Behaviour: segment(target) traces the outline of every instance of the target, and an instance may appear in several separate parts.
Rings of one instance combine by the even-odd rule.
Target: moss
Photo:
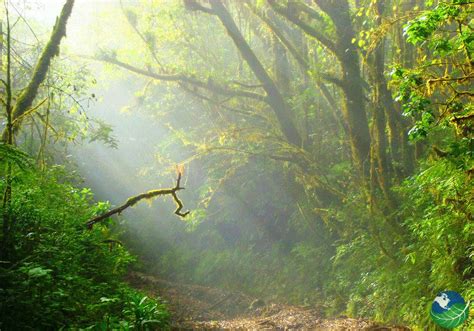
[[[116,214],[119,214],[129,207],[131,207],[140,201],[144,199],[149,200],[158,196],[167,195],[171,195],[176,204],[177,207],[175,211],[175,214],[181,217],[186,217],[189,213],[189,211],[181,212],[184,206],[182,202],[177,195],[177,191],[184,189],[184,188],[180,186],[181,177],[181,173],[178,173],[178,176],[175,188],[171,188],[152,190],[144,193],[128,198],[124,204],[120,206],[110,210],[104,213],[89,220],[85,225],[90,229],[92,229],[93,225],[102,221]]]
[[[32,78],[27,86],[18,98],[13,110],[13,120],[20,118],[31,106],[36,96],[41,83],[44,81],[52,59],[59,54],[59,48],[61,40],[66,34],[66,27],[67,21],[70,16],[74,2],[74,0],[67,0],[53,29],[50,39],[44,49],[35,67]]]

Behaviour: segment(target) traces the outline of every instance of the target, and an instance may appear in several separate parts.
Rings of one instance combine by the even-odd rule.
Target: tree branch
[[[16,125],[20,122],[26,117],[32,114],[42,106],[48,99],[49,98],[45,98],[35,106],[32,108],[26,111],[20,116],[13,120],[12,124],[15,126]]]
[[[256,77],[260,82],[267,95],[267,101],[276,116],[282,132],[289,142],[298,147],[302,145],[302,139],[297,128],[293,122],[292,115],[292,111],[289,105],[283,97],[275,83],[271,78],[243,36],[229,12],[221,0],[210,1],[211,7],[214,13],[219,19],[239,52]]]
[[[347,88],[345,82],[341,79],[330,74],[326,73],[319,73],[320,77],[323,79],[336,85],[344,90]]]
[[[184,84],[180,84],[180,86],[184,91],[197,98],[201,99],[230,111],[236,113],[249,117],[256,119],[262,120],[268,123],[268,119],[263,116],[256,113],[242,110],[236,108],[230,107],[224,104],[226,102],[221,102],[213,99],[205,95],[203,95],[191,89],[187,86]]]
[[[457,123],[457,124],[464,121],[473,120],[474,118],[474,113],[472,113],[462,116],[454,116],[451,120],[451,122]]]
[[[181,172],[178,172],[178,176],[177,181],[175,187],[171,188],[163,189],[152,190],[138,195],[130,198],[122,205],[118,207],[114,208],[103,214],[95,217],[86,222],[86,226],[90,229],[92,229],[93,225],[102,221],[116,214],[120,214],[122,212],[126,209],[136,204],[140,201],[144,199],[150,199],[154,198],[158,196],[167,195],[171,195],[177,206],[177,207],[174,213],[180,217],[184,217],[188,215],[190,211],[182,212],[181,211],[184,207],[182,202],[177,195],[177,191],[185,189],[180,186]]]
[[[289,39],[283,34],[271,20],[269,17],[259,11],[250,1],[246,1],[246,4],[254,14],[262,20],[270,29],[295,59],[299,65],[302,73],[305,77],[309,77],[310,65],[305,57],[301,54],[299,52]],[[337,123],[341,123],[344,130],[347,130],[345,124],[339,116],[339,112],[337,108],[337,103],[324,83],[318,80],[315,82],[328,104],[328,105],[333,111],[332,113]],[[321,78],[329,81],[339,86],[342,86],[342,81],[333,76],[326,74],[320,74]]]
[[[269,0],[268,2],[272,9],[281,15],[294,24],[301,28],[304,32],[318,40],[321,44],[331,51],[331,52],[336,53],[336,47],[334,43],[328,38],[323,34],[317,30],[313,27],[299,19],[297,16],[290,12],[285,8],[274,0]]]
[[[182,74],[159,74],[149,70],[141,69],[111,57],[87,57],[94,60],[101,61],[112,64],[137,74],[155,79],[155,80],[186,83],[201,88],[224,95],[231,96],[237,96],[266,102],[266,96],[254,92],[229,88],[218,84],[211,80],[204,82]]]
[[[183,0],[184,5],[187,10],[194,11],[200,11],[204,12],[208,14],[214,14],[213,10],[198,3],[198,1],[194,0]]]
[[[69,17],[72,11],[74,0],[67,0],[63,7],[60,15],[56,22],[49,41],[46,45],[36,65],[31,79],[27,86],[20,95],[12,111],[13,121],[21,117],[31,106],[37,94],[39,87],[45,78],[51,62],[52,58],[59,54],[59,48],[61,40],[66,34],[66,25]],[[6,136],[6,132],[4,130],[3,139],[5,140]]]

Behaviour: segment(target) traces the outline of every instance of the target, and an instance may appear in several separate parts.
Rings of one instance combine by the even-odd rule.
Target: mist
[[[6,1],[2,10],[3,122],[2,180],[3,200],[2,261],[12,294],[5,303],[17,301],[32,311],[43,306],[60,315],[47,319],[42,312],[22,326],[38,323],[42,328],[164,329],[408,329],[473,325],[468,303],[473,294],[472,167],[472,98],[473,6],[467,1],[357,1],[345,0],[281,1],[159,0]],[[76,293],[78,288],[90,288],[89,298],[56,308],[66,295],[29,301],[24,299],[34,292],[15,279],[38,279],[36,293]],[[22,309],[12,303],[0,309],[6,331],[20,319]],[[61,245],[78,255],[77,259],[60,255],[52,260],[46,252],[59,251],[57,239],[80,232],[79,240],[64,239]],[[451,320],[450,307],[444,300],[450,300],[463,318]],[[53,291],[63,272],[73,282]],[[7,309],[17,312],[9,317]]]

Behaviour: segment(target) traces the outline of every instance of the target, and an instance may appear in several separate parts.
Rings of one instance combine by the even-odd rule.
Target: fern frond
[[[26,153],[14,146],[4,143],[0,143],[0,163],[4,163],[9,162],[14,164],[22,170],[27,170],[32,168],[33,164],[31,157]]]

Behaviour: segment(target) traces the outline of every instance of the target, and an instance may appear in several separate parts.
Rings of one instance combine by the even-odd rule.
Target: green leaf
[[[28,271],[28,275],[33,278],[48,276],[47,275],[52,272],[52,270],[51,269],[47,269],[40,267],[36,267],[29,270]]]
[[[30,156],[16,147],[15,146],[3,143],[0,143],[0,162],[10,162],[16,164],[20,169],[25,170],[34,167]]]
[[[460,303],[456,303],[451,306],[448,311],[444,312],[440,314],[435,314],[431,311],[431,316],[434,322],[440,326],[446,328],[451,329],[462,324],[466,320],[468,316],[468,312],[469,302],[466,304]]]

